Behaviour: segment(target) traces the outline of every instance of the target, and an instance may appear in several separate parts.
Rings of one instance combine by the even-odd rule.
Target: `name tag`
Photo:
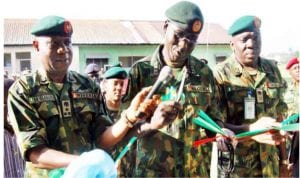
[[[98,98],[97,94],[93,93],[85,92],[72,92],[72,97],[75,99],[96,99]]]
[[[189,85],[191,84],[185,86],[186,90],[186,91],[191,92],[211,92],[211,88],[209,87],[198,85]]]
[[[268,82],[267,85],[268,88],[279,88],[283,86],[281,83],[276,83]]]
[[[31,103],[35,103],[46,102],[55,101],[55,99],[53,95],[45,94],[46,95],[42,95],[31,97],[29,98],[29,102]]]
[[[251,97],[246,97],[244,100],[244,118],[247,119],[255,119],[255,98]]]

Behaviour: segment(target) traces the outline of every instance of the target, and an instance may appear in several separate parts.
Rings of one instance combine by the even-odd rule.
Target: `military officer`
[[[283,101],[283,93],[285,90],[285,85],[278,68],[272,61],[260,57],[261,45],[261,36],[260,32],[261,20],[255,16],[243,16],[236,20],[229,29],[228,32],[232,37],[230,43],[233,54],[223,62],[217,65],[215,76],[220,90],[220,99],[221,109],[226,119],[225,126],[232,130],[236,133],[263,128],[279,124],[275,119],[281,120],[286,110],[286,105]],[[279,177],[279,163],[286,161],[286,153],[274,145],[280,144],[283,139],[280,134],[270,134],[266,133],[252,137],[252,139],[239,143],[235,151],[235,168],[232,174],[235,177]]]
[[[114,122],[118,119],[118,115],[120,107],[121,107],[122,91],[125,79],[127,78],[127,74],[126,70],[121,67],[112,67],[105,72],[103,76],[103,80],[101,82],[101,87],[103,95],[107,109],[108,114],[113,122]]]
[[[97,148],[108,148],[119,142],[130,129],[137,134],[141,134],[145,131],[161,128],[166,121],[173,120],[177,113],[173,110],[173,106],[180,111],[180,105],[175,102],[163,102],[159,104],[155,111],[150,123],[134,125],[138,118],[135,116],[135,112],[140,109],[146,113],[152,112],[156,106],[150,98],[143,108],[139,107],[150,89],[145,89],[138,94],[132,101],[128,109],[123,112],[119,120],[114,124],[110,123],[105,114],[105,109],[99,87],[90,79],[73,71],[68,70],[72,60],[72,44],[71,37],[73,32],[73,28],[70,22],[64,18],[56,16],[48,16],[38,21],[31,31],[35,37],[33,43],[37,59],[42,61],[43,69],[34,72],[23,76],[13,84],[9,91],[8,100],[8,113],[16,135],[22,155],[26,163],[25,177],[48,177],[49,170],[67,166],[78,158],[81,153]]]
[[[87,64],[85,71],[84,71],[86,75],[97,83],[100,83],[100,78],[99,73],[100,69],[99,65],[95,64],[96,63],[92,63],[88,65]]]
[[[118,120],[121,113],[121,108],[122,90],[124,82],[124,81],[127,77],[127,73],[126,70],[120,67],[112,67],[105,72],[103,76],[103,80],[101,82],[101,87],[102,93],[106,107],[106,111],[108,116],[112,123],[114,123]],[[118,147],[121,147],[120,150],[122,150],[122,146],[121,148],[122,143],[117,144],[114,149],[111,149],[111,153],[113,158],[117,157],[119,153],[119,151],[117,151]],[[126,144],[127,139],[125,139],[124,142]]]
[[[133,65],[129,72],[130,78],[128,91],[126,100],[129,100],[139,91],[144,87],[154,84],[162,68],[167,65],[171,68],[174,78],[167,84],[178,89],[182,80],[184,81],[183,94],[186,96],[181,99],[184,109],[173,123],[156,132],[137,140],[136,149],[132,152],[134,159],[130,162],[124,165],[130,168],[129,164],[133,166],[132,174],[126,176],[141,177],[192,177],[196,176],[209,177],[211,144],[209,144],[199,147],[192,147],[194,141],[207,137],[209,133],[192,122],[192,119],[198,116],[197,112],[201,109],[221,125],[223,118],[217,107],[217,102],[216,98],[217,92],[212,71],[208,66],[198,59],[191,55],[197,43],[197,40],[204,25],[204,21],[202,13],[198,5],[187,1],[180,1],[167,9],[165,14],[167,18],[163,26],[165,34],[163,44],[159,45],[153,54],[142,59]],[[157,92],[161,94],[165,93],[166,89],[164,88]],[[187,71],[186,78],[183,78],[185,69]]]

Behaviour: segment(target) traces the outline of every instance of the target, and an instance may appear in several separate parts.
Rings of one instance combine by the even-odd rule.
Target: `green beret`
[[[248,31],[252,32],[253,31],[259,30],[259,29],[261,25],[261,21],[258,17],[254,16],[244,16],[242,17],[241,17],[234,22],[229,29],[228,32],[229,35],[233,36],[240,33]]]
[[[112,67],[122,67],[120,63],[115,63],[117,64],[112,65]]]
[[[165,14],[169,21],[170,21],[177,26],[184,29],[188,29],[188,31],[195,33],[199,33],[202,29],[204,21],[203,16],[200,9],[196,4],[186,1],[180,1],[172,6],[166,10]]]
[[[127,78],[127,74],[126,70],[120,67],[112,67],[106,71],[103,76],[104,79],[113,79],[111,78],[123,79]]]
[[[31,34],[37,36],[71,36],[73,32],[73,29],[71,23],[67,20],[62,17],[56,16],[47,16],[38,21],[38,23],[33,26],[31,30]]]

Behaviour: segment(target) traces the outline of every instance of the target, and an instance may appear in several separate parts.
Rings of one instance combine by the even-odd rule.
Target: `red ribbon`
[[[212,142],[216,140],[216,138],[221,137],[219,136],[214,136],[216,137],[212,137],[199,140],[195,141],[194,140],[193,146],[195,147],[200,146],[207,143]],[[248,137],[239,138],[238,141],[240,142],[245,141],[251,138],[253,136],[246,136]],[[276,131],[274,130],[270,130],[266,132],[269,134],[272,134]],[[261,134],[263,134],[262,132]]]

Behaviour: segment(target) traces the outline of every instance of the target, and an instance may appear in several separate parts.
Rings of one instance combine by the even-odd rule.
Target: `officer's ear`
[[[37,40],[35,38],[33,42],[33,46],[38,52],[39,50],[39,44]]]
[[[230,43],[231,50],[234,52],[235,51],[233,39],[231,39],[229,43]]]
[[[169,20],[166,20],[164,23],[164,24],[163,28],[165,33],[166,33],[168,25],[169,25]]]

